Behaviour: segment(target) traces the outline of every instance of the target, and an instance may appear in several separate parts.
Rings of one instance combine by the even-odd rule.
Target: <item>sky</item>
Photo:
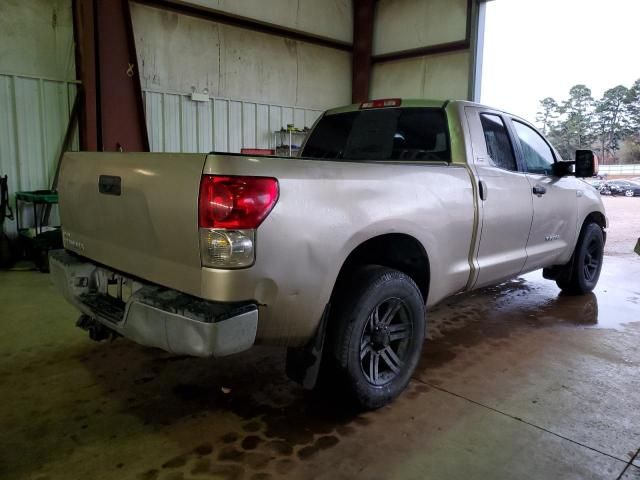
[[[594,98],[599,98],[605,90],[621,84],[629,87],[640,75],[640,0],[497,0],[487,3],[481,98],[482,103],[519,115],[533,122],[541,99],[550,96],[560,101],[567,98],[569,89],[574,85],[582,83],[591,88]]]

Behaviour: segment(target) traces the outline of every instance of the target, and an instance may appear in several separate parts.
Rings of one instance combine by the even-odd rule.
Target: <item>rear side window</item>
[[[524,124],[514,120],[513,125],[520,142],[523,158],[528,172],[547,175],[552,173],[552,166],[554,163],[554,156],[550,147],[538,132]]]
[[[307,158],[328,159],[402,161],[450,161],[450,154],[447,123],[444,111],[438,108],[384,108],[326,115],[319,121],[306,143],[301,156]]]
[[[505,124],[500,116],[493,114],[489,114],[481,113],[480,117],[487,149],[492,164],[497,167],[512,171],[517,171],[517,166],[512,146],[507,131]]]

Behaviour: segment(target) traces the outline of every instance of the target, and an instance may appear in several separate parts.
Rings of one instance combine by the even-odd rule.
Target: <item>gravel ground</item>
[[[633,198],[603,196],[606,213],[609,223],[609,227],[607,231],[607,242],[605,248],[605,254],[619,256],[635,255],[633,250],[640,235],[640,197],[631,197]]]

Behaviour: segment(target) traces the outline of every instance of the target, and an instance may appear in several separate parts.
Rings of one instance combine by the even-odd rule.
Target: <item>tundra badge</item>
[[[63,244],[65,248],[78,252],[82,252],[85,250],[85,246],[83,242],[78,241],[71,238],[71,234],[65,231],[63,234]]]

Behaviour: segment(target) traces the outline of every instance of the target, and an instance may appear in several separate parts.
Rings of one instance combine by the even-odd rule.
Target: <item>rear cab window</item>
[[[451,158],[447,119],[443,108],[423,107],[394,107],[327,114],[321,118],[311,133],[301,153],[300,157],[313,159],[391,161],[423,161],[450,162]]]
[[[518,169],[513,149],[508,132],[503,120],[499,115],[486,113],[481,113],[480,117],[487,150],[492,166],[511,171],[517,171]]]

